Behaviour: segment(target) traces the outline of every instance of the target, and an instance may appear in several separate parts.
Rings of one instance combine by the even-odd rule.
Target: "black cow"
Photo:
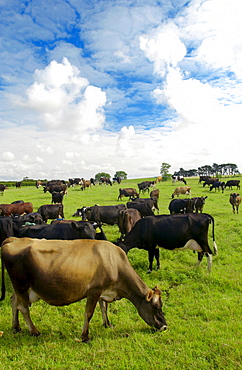
[[[68,187],[72,186],[72,187],[76,185],[79,185],[81,181],[81,178],[69,178],[68,185]]]
[[[133,202],[134,201],[142,203],[148,203],[150,206],[153,212],[154,210],[155,212],[155,208],[159,213],[158,198],[156,197],[152,197],[148,198],[131,198]]]
[[[202,213],[205,202],[205,201],[207,198],[207,196],[204,196],[200,197],[195,197],[191,198],[193,209],[193,211]]]
[[[119,195],[117,200],[122,200],[122,197],[129,197],[130,200],[132,198],[130,197],[135,197],[139,198],[139,194],[137,192],[135,188],[120,188],[119,191]]]
[[[58,184],[56,185],[48,185],[43,188],[44,193],[48,192],[47,191],[51,193],[52,194],[54,192],[64,192],[62,193],[67,194],[67,187],[68,189],[67,185],[63,184],[58,185]]]
[[[193,212],[193,207],[192,200],[190,199],[172,199],[168,207],[170,214],[177,214],[181,213],[184,214]]]
[[[137,183],[139,190],[139,194],[140,194],[142,190],[142,193],[145,193],[145,191],[149,191],[149,188],[153,186],[154,188],[155,184],[155,181],[144,181],[142,182],[138,184]]]
[[[90,223],[93,227],[94,228],[96,233],[95,238],[97,240],[107,240],[107,238],[102,228],[102,226],[100,222],[98,225],[98,223],[90,221],[78,221],[76,222],[75,220],[57,219],[56,219],[51,222],[51,225],[61,224],[65,223],[70,224],[73,222],[74,222],[81,225],[81,223]]]
[[[201,181],[207,181],[205,180],[212,178],[210,176],[204,175],[200,175],[199,178],[198,184],[199,183],[203,182]]]
[[[0,194],[3,195],[4,190],[8,190],[7,186],[3,184],[0,184]]]
[[[127,208],[129,209],[133,208],[139,211],[141,215],[141,217],[151,216],[155,214],[154,213],[152,209],[152,205],[149,203],[144,201],[143,203],[142,201],[140,202],[137,198],[137,200],[129,202],[127,202]]]
[[[121,182],[122,178],[118,176],[119,177],[114,177],[113,179],[113,183],[117,182],[119,185]]]
[[[73,221],[70,223],[62,223],[50,225],[44,225],[26,226],[19,230],[19,237],[27,237],[40,239],[44,238],[45,239],[60,239],[64,240],[85,239],[95,239],[96,235],[95,227],[89,222],[85,222],[81,221],[77,222]]]
[[[236,186],[238,190],[239,188],[240,190],[240,180],[228,180],[225,185],[225,189],[227,187],[229,187],[229,189],[232,189],[233,186]]]
[[[203,187],[207,186],[205,185],[211,186],[209,185],[213,185],[213,183],[219,181],[219,179],[217,178],[208,178],[206,179],[205,179],[203,183]]]
[[[5,239],[11,236],[16,236],[14,229],[14,225],[11,217],[0,217],[0,246],[4,240]]]
[[[217,188],[219,191],[221,187],[222,190],[222,194],[224,192],[225,184],[225,182],[216,181],[210,186],[210,190],[211,192],[214,188],[216,192]]]
[[[38,212],[41,216],[43,220],[43,221],[47,223],[48,219],[64,218],[64,212],[63,208],[64,208],[62,204],[46,204],[48,205],[43,205],[39,207]]]
[[[63,201],[64,196],[64,192],[55,192],[55,190],[52,194],[52,204],[55,203],[62,203]]]
[[[110,178],[108,177],[100,177],[99,181],[99,185],[104,184],[112,186],[112,182]]]
[[[98,223],[103,223],[111,225],[117,224],[118,217],[118,213],[120,209],[125,209],[126,207],[123,203],[118,205],[104,206],[100,206],[96,205],[91,207],[81,207],[83,208],[77,210],[73,216],[81,216],[83,220],[94,221]]]
[[[208,270],[211,271],[212,257],[212,252],[208,243],[208,231],[209,225],[212,221],[212,233],[214,245],[214,253],[217,254],[217,248],[214,236],[214,220],[211,215],[198,213],[191,213],[189,214],[166,215],[156,216],[150,216],[143,218],[136,223],[133,228],[125,237],[123,243],[119,241],[118,245],[127,253],[131,248],[137,248],[147,250],[149,255],[149,268],[148,272],[152,272],[152,266],[154,257],[156,258],[158,270],[160,268],[159,253],[157,246],[170,250],[181,249],[190,249],[198,252],[198,266],[203,259],[204,253],[208,258]]]

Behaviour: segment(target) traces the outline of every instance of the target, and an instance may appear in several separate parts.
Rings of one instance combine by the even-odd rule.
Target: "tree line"
[[[174,172],[174,175],[178,175],[186,177],[198,176],[202,175],[207,176],[219,177],[224,176],[233,176],[237,174],[239,174],[239,170],[236,164],[231,163],[223,164],[218,164],[214,163],[211,167],[211,165],[206,165],[202,166],[197,169],[194,169],[186,170],[180,167],[179,171]],[[163,180],[166,180],[171,177],[171,174],[169,174],[170,165],[166,163],[162,163],[160,171],[160,173],[163,178]]]

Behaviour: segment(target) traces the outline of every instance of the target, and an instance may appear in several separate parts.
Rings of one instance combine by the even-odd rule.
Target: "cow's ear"
[[[153,290],[149,290],[149,291],[146,295],[146,301],[150,302],[152,299],[154,294]]]
[[[157,285],[152,289],[154,293],[154,294],[158,295],[162,295],[161,294],[160,288],[159,290]]]

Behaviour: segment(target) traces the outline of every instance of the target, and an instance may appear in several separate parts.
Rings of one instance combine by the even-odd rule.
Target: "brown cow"
[[[92,183],[91,180],[85,180],[82,178],[80,182],[81,190],[85,190],[87,188],[91,187]]]
[[[0,216],[4,216],[19,215],[31,213],[33,212],[33,204],[30,202],[25,202],[27,203],[23,203],[5,204],[0,204]]]
[[[150,193],[150,198],[157,197],[155,198],[159,199],[159,189],[153,189]]]
[[[120,187],[119,192],[118,200],[122,200],[123,195],[125,197],[129,197],[130,200],[132,198],[130,197],[135,197],[139,198],[139,194],[137,192],[135,188],[121,188]]]
[[[133,227],[138,220],[141,219],[141,215],[139,211],[137,209],[131,208],[129,209],[127,209],[119,210],[117,223],[121,234],[121,238],[123,238]]]
[[[238,215],[238,209],[241,202],[241,196],[237,193],[231,193],[230,196],[229,201],[232,206],[233,209],[233,213],[235,213],[235,208],[236,210]]]
[[[176,195],[179,199],[179,196],[180,194],[187,195],[191,196],[191,187],[185,186],[180,186],[182,187],[177,187],[174,191],[172,195],[172,197],[173,199]]]
[[[107,314],[107,305],[115,300],[126,298],[135,306],[139,314],[147,324],[161,331],[166,329],[166,323],[162,309],[161,293],[156,286],[153,290],[149,289],[132,267],[124,251],[108,241],[86,240],[73,240],[69,241],[22,238],[12,238],[5,239],[2,245],[2,268],[6,267],[14,289],[12,300],[13,328],[15,332],[20,332],[20,328],[18,315],[20,310],[25,320],[31,335],[36,336],[40,334],[34,325],[30,317],[29,306],[41,298],[50,305],[59,306],[68,305],[83,299],[87,297],[84,324],[82,334],[82,342],[89,342],[89,323],[93,315],[98,300],[101,307],[104,327],[111,326]],[[5,296],[5,284],[3,279],[1,301]]]

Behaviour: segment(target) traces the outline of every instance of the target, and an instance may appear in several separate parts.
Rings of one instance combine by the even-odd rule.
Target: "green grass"
[[[212,273],[208,274],[205,257],[199,269],[195,268],[197,255],[190,251],[174,251],[160,250],[161,262],[161,270],[146,274],[148,267],[148,257],[146,251],[134,249],[129,252],[128,256],[132,265],[148,286],[152,288],[157,284],[161,288],[165,314],[169,329],[162,333],[153,331],[139,316],[134,306],[127,299],[112,303],[109,307],[109,319],[116,326],[112,329],[103,329],[100,310],[98,306],[90,323],[90,335],[92,340],[88,345],[80,342],[85,304],[85,300],[66,307],[53,307],[40,300],[31,307],[31,317],[42,335],[37,338],[31,337],[22,318],[22,332],[14,335],[11,329],[11,310],[10,306],[11,286],[7,278],[7,297],[0,305],[0,329],[4,334],[0,337],[1,351],[1,369],[106,369],[110,370],[121,369],[187,369],[240,369],[242,360],[241,350],[242,342],[242,325],[241,321],[242,303],[241,295],[242,213],[233,215],[229,199],[230,190],[226,189],[224,193],[211,191],[198,183],[198,179],[188,179],[188,184],[192,189],[192,196],[208,195],[203,212],[211,214],[215,220],[215,237],[219,252],[213,259]],[[65,218],[71,218],[76,209],[84,206],[117,204],[118,187],[137,187],[139,180],[124,180],[121,185],[93,187],[83,192],[78,187],[69,189],[68,195],[64,200]],[[24,187],[20,189],[11,188],[5,192],[0,202],[7,203],[20,199],[33,202],[35,212],[39,206],[51,202],[51,197],[49,193],[44,194],[42,188]],[[167,182],[156,184],[160,191],[160,214],[168,213],[168,207],[175,185]],[[103,226],[108,240],[115,241],[119,235],[117,226]],[[208,238],[212,247],[211,230]],[[128,199],[122,199],[124,204]]]

